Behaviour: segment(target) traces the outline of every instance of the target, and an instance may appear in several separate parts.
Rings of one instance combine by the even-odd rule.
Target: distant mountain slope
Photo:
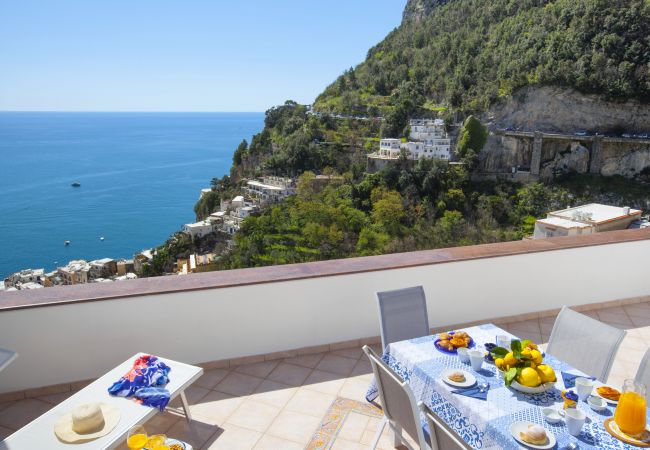
[[[570,87],[584,93],[595,93],[611,100],[627,99],[650,100],[650,0],[443,0],[408,0],[402,24],[368,52],[366,60],[354,69],[346,72],[327,88],[318,98],[315,105],[318,110],[351,114],[384,115],[399,128],[407,117],[425,109],[444,110],[447,106],[463,113],[485,111],[494,102],[507,97],[520,88],[531,85],[546,85]]]

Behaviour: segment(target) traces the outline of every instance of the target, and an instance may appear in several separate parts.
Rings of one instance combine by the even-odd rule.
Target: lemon
[[[531,360],[530,365],[529,367],[534,369],[538,366],[537,365],[533,360],[532,362]]]
[[[509,366],[513,366],[517,363],[517,359],[514,356],[513,352],[510,352],[505,355],[504,360],[505,364]]]
[[[538,345],[533,342],[532,341],[528,343],[526,347],[527,348],[531,350],[538,350]]]
[[[542,363],[543,357],[541,353],[538,350],[534,349],[530,351],[530,355],[531,355],[533,361],[536,365],[540,365]]]
[[[536,370],[529,367],[525,367],[527,368],[522,369],[521,373],[517,379],[517,382],[524,386],[531,387],[535,387],[541,385],[541,379],[539,375]]]
[[[525,359],[531,359],[531,350],[527,348],[521,351],[521,353],[522,357]]]
[[[503,358],[496,358],[495,360],[495,364],[498,369],[503,370],[505,367],[505,362]]]
[[[544,383],[549,382],[555,382],[556,380],[556,376],[554,371],[553,368],[547,365],[542,364],[538,366],[537,367],[537,372],[540,377],[542,382]]]

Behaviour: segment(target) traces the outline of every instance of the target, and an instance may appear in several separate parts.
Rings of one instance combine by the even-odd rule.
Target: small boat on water
[[[81,185],[81,183],[77,181],[74,182],[70,185],[73,187],[80,187]]]
[[[69,246],[71,242],[69,240],[65,240],[64,243],[65,246]]]
[[[100,241],[104,241],[105,240],[104,236],[101,236],[100,239]]]

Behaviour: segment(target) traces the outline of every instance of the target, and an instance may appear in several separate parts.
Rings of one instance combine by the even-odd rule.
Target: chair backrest
[[[587,374],[595,377],[602,382],[606,382],[614,360],[616,353],[626,334],[625,330],[619,329],[572,310],[564,306],[558,315],[551,333],[546,351],[552,355],[570,364],[575,368]]]
[[[650,400],[650,347],[644,355],[641,361],[635,377],[635,381],[639,382],[644,384],[646,388],[646,397],[649,402]]]
[[[376,294],[378,299],[382,345],[385,350],[389,343],[428,335],[430,331],[429,327],[425,295],[422,286],[414,287],[390,291],[378,292]]]
[[[428,425],[431,444],[431,448],[434,450],[468,450],[473,448],[467,443],[453,430],[423,403],[420,403],[420,407],[426,419]]]
[[[384,414],[387,419],[399,425],[415,442],[419,444],[421,449],[426,449],[427,446],[420,420],[419,408],[411,390],[401,378],[368,346],[364,346],[363,350],[369,358],[377,385],[380,399]]]

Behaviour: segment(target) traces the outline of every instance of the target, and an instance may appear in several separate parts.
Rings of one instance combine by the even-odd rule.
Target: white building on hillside
[[[620,207],[594,203],[548,213],[547,218],[536,220],[533,238],[537,239],[560,236],[572,236],[607,231],[627,229],[633,222],[641,219],[641,211],[627,207]]]
[[[280,201],[291,195],[295,194],[295,183],[294,179],[272,176],[267,176],[259,180],[249,180],[243,190],[244,194],[253,199],[261,203],[270,202],[275,202]]]
[[[14,287],[18,287],[18,285],[24,285],[28,283],[33,283],[42,284],[44,276],[44,269],[25,269],[8,276],[4,281],[4,286],[7,288]]]
[[[451,142],[446,131],[444,121],[440,119],[431,120],[427,119],[412,119],[410,122],[410,141],[402,143],[400,139],[391,138],[381,139],[379,151],[370,155],[371,158],[388,159],[398,159],[402,150],[407,151],[409,159],[434,158],[449,161],[451,157]]]
[[[216,231],[215,224],[210,220],[205,220],[197,222],[183,225],[182,232],[183,232],[191,236],[192,240],[196,238],[201,238],[215,231]]]

